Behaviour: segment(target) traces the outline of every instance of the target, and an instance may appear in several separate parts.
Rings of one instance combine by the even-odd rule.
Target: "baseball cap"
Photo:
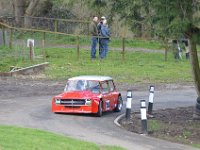
[[[102,21],[103,20],[107,18],[104,16],[101,17]]]

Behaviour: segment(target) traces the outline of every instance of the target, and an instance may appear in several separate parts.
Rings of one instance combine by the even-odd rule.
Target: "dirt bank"
[[[175,142],[192,145],[199,145],[200,147],[200,120],[193,120],[193,114],[195,110],[195,107],[182,107],[178,108],[172,109],[167,109],[155,110],[153,114],[154,118],[148,118],[148,136],[150,136]],[[131,119],[127,121],[124,117],[121,121],[120,119],[120,123],[126,130],[140,134],[142,133],[141,130],[141,121],[139,113],[134,113],[131,115]]]

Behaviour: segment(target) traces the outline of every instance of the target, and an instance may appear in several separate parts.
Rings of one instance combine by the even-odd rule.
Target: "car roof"
[[[111,77],[107,76],[99,76],[91,75],[88,75],[84,76],[79,76],[70,78],[67,80],[88,80],[101,81],[109,80],[113,80]]]

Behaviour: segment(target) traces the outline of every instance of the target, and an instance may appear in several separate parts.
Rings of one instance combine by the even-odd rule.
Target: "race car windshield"
[[[82,80],[69,80],[66,85],[66,86],[64,90],[65,92],[70,91],[82,91],[89,90],[93,92],[94,93],[99,93],[100,87],[100,85],[98,81]]]

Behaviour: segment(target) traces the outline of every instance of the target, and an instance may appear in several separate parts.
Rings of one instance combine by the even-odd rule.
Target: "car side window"
[[[109,82],[108,80],[110,92],[116,91],[115,90],[115,89],[113,81],[110,80]]]
[[[105,94],[105,93],[109,93],[109,89],[108,82],[106,82],[106,81],[102,83],[102,93]]]

